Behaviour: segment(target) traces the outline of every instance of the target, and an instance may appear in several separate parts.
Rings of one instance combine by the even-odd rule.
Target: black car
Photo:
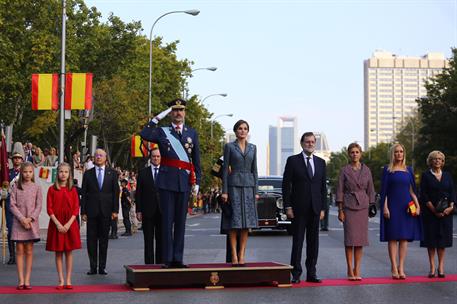
[[[256,204],[259,221],[258,224],[259,229],[267,228],[272,229],[286,229],[289,234],[291,234],[291,221],[287,218],[282,199],[282,176],[267,176],[258,178],[258,193],[260,197]]]

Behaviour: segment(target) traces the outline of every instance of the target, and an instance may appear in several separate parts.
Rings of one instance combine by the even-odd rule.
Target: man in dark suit
[[[144,258],[145,264],[158,264],[162,263],[161,225],[161,216],[158,191],[156,185],[160,175],[160,162],[161,158],[160,151],[156,144],[150,153],[150,159],[151,165],[144,168],[139,171],[138,175],[136,192],[135,193],[136,211],[137,219],[142,222],[144,241]]]
[[[306,262],[305,262],[307,273],[306,282],[320,283],[321,281],[316,274],[316,265],[318,256],[319,236],[319,221],[323,218],[326,205],[326,165],[324,160],[312,154],[315,148],[316,139],[312,132],[307,132],[302,135],[300,142],[303,150],[300,154],[290,156],[287,160],[283,177],[282,194],[288,217],[292,219],[293,231],[293,241],[291,257],[292,273],[292,283],[299,283],[302,272],[301,260],[304,238],[306,233]]]
[[[104,275],[108,273],[105,271],[107,258],[108,238],[110,221],[117,218],[119,207],[119,188],[117,172],[113,169],[106,166],[106,152],[100,148],[95,151],[95,167],[85,172],[83,176],[82,188],[81,211],[82,220],[87,222],[87,247],[90,263],[90,271],[86,274],[91,275],[96,274],[98,265],[98,273]]]
[[[176,99],[168,103],[169,109],[163,112],[150,121],[140,134],[144,140],[158,144],[162,158],[160,177],[157,182],[160,200],[160,209],[162,213],[162,237],[163,245],[162,256],[165,267],[180,268],[188,267],[183,262],[185,226],[188,204],[191,191],[195,197],[198,193],[201,174],[199,144],[198,136],[195,130],[184,124],[186,100]],[[157,127],[159,119],[164,116],[169,112],[172,122],[169,126]]]

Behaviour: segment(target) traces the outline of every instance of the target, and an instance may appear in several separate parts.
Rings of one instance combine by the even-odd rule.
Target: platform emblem
[[[220,280],[218,273],[219,272],[211,272],[210,278],[209,279],[210,281],[213,285],[214,286],[218,284]]]

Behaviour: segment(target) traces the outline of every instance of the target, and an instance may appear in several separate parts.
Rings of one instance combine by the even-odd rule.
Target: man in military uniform
[[[183,262],[185,226],[188,203],[191,191],[196,196],[198,192],[201,177],[199,143],[197,132],[184,123],[186,101],[182,99],[176,99],[168,103],[169,109],[163,112],[153,119],[149,123],[142,131],[140,135],[144,140],[158,144],[161,155],[161,175],[157,182],[160,200],[160,209],[162,213],[162,256],[165,267],[176,268],[183,268],[187,267]],[[164,117],[168,112],[173,122],[169,126],[163,127],[157,126],[159,120]]]

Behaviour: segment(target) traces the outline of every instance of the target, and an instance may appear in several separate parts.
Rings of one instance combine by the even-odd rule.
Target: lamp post
[[[229,95],[226,93],[220,93],[216,94],[211,94],[207,96],[202,99],[201,104],[203,105],[205,100],[211,97],[216,96],[226,97]]]
[[[227,117],[231,117],[234,115],[231,113],[229,114],[222,114],[217,116],[212,120],[211,121],[211,130],[210,134],[211,136],[211,140],[213,137],[213,127],[214,123],[217,118],[227,116]]]
[[[162,18],[168,15],[176,13],[183,13],[188,14],[194,16],[198,15],[201,12],[198,10],[187,10],[183,11],[171,11],[164,14],[157,18],[153,24],[150,31],[150,37],[149,35],[150,40],[149,57],[149,78],[148,99],[148,116],[151,116],[151,112],[152,92],[152,36],[153,30],[157,22]]]
[[[192,73],[196,71],[202,70],[206,70],[211,71],[213,72],[217,70],[217,67],[203,67],[205,68],[200,68],[192,69],[191,72]],[[184,83],[182,91],[182,97],[183,99],[187,99],[187,95],[189,95],[185,92],[189,90],[186,90],[186,86],[184,85],[187,83]],[[192,75],[189,76],[192,77]]]

